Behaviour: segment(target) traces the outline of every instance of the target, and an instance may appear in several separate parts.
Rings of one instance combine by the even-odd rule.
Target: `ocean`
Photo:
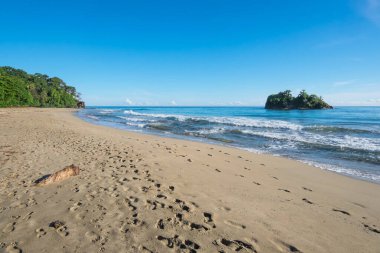
[[[258,153],[266,153],[291,158],[321,168],[364,180],[380,183],[380,107],[337,107],[332,110],[299,110],[283,111],[267,110],[261,107],[121,107],[97,106],[81,110],[77,113],[79,117],[91,123],[129,130],[169,137],[192,140],[235,147]]]

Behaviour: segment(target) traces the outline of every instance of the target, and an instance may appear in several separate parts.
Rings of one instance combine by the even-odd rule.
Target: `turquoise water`
[[[380,107],[338,107],[332,110],[316,110],[304,111],[300,110],[284,111],[265,110],[261,107],[89,107],[78,112],[79,117],[89,122],[123,129],[179,138],[215,143],[236,147],[259,153],[268,153],[292,158],[325,169],[362,179],[380,183]]]

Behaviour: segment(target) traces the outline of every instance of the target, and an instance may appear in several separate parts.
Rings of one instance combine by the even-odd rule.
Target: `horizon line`
[[[265,108],[265,106],[261,105],[86,105],[86,107],[260,107]],[[380,105],[336,105],[338,106],[333,106],[334,108],[339,107],[380,107]]]

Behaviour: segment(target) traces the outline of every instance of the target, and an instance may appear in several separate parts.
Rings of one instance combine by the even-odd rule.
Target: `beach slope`
[[[74,116],[75,111],[67,109],[16,108],[12,109],[0,109],[0,252],[236,252],[380,252],[380,185],[357,180],[308,166],[296,161],[268,155],[259,155],[236,149],[200,143],[140,134],[89,124]],[[71,165],[79,166],[79,174],[58,182],[36,186],[34,181]]]

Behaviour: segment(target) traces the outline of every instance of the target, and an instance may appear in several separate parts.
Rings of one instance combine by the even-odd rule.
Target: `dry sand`
[[[26,109],[0,109],[0,252],[79,252],[327,252],[380,252],[380,185],[353,179],[311,167],[295,161],[267,155],[258,155],[236,149],[181,140],[163,138],[92,125],[72,115],[73,111],[64,109]],[[71,164],[80,166],[80,174],[61,182],[39,187],[32,184],[36,179],[61,169]]]

